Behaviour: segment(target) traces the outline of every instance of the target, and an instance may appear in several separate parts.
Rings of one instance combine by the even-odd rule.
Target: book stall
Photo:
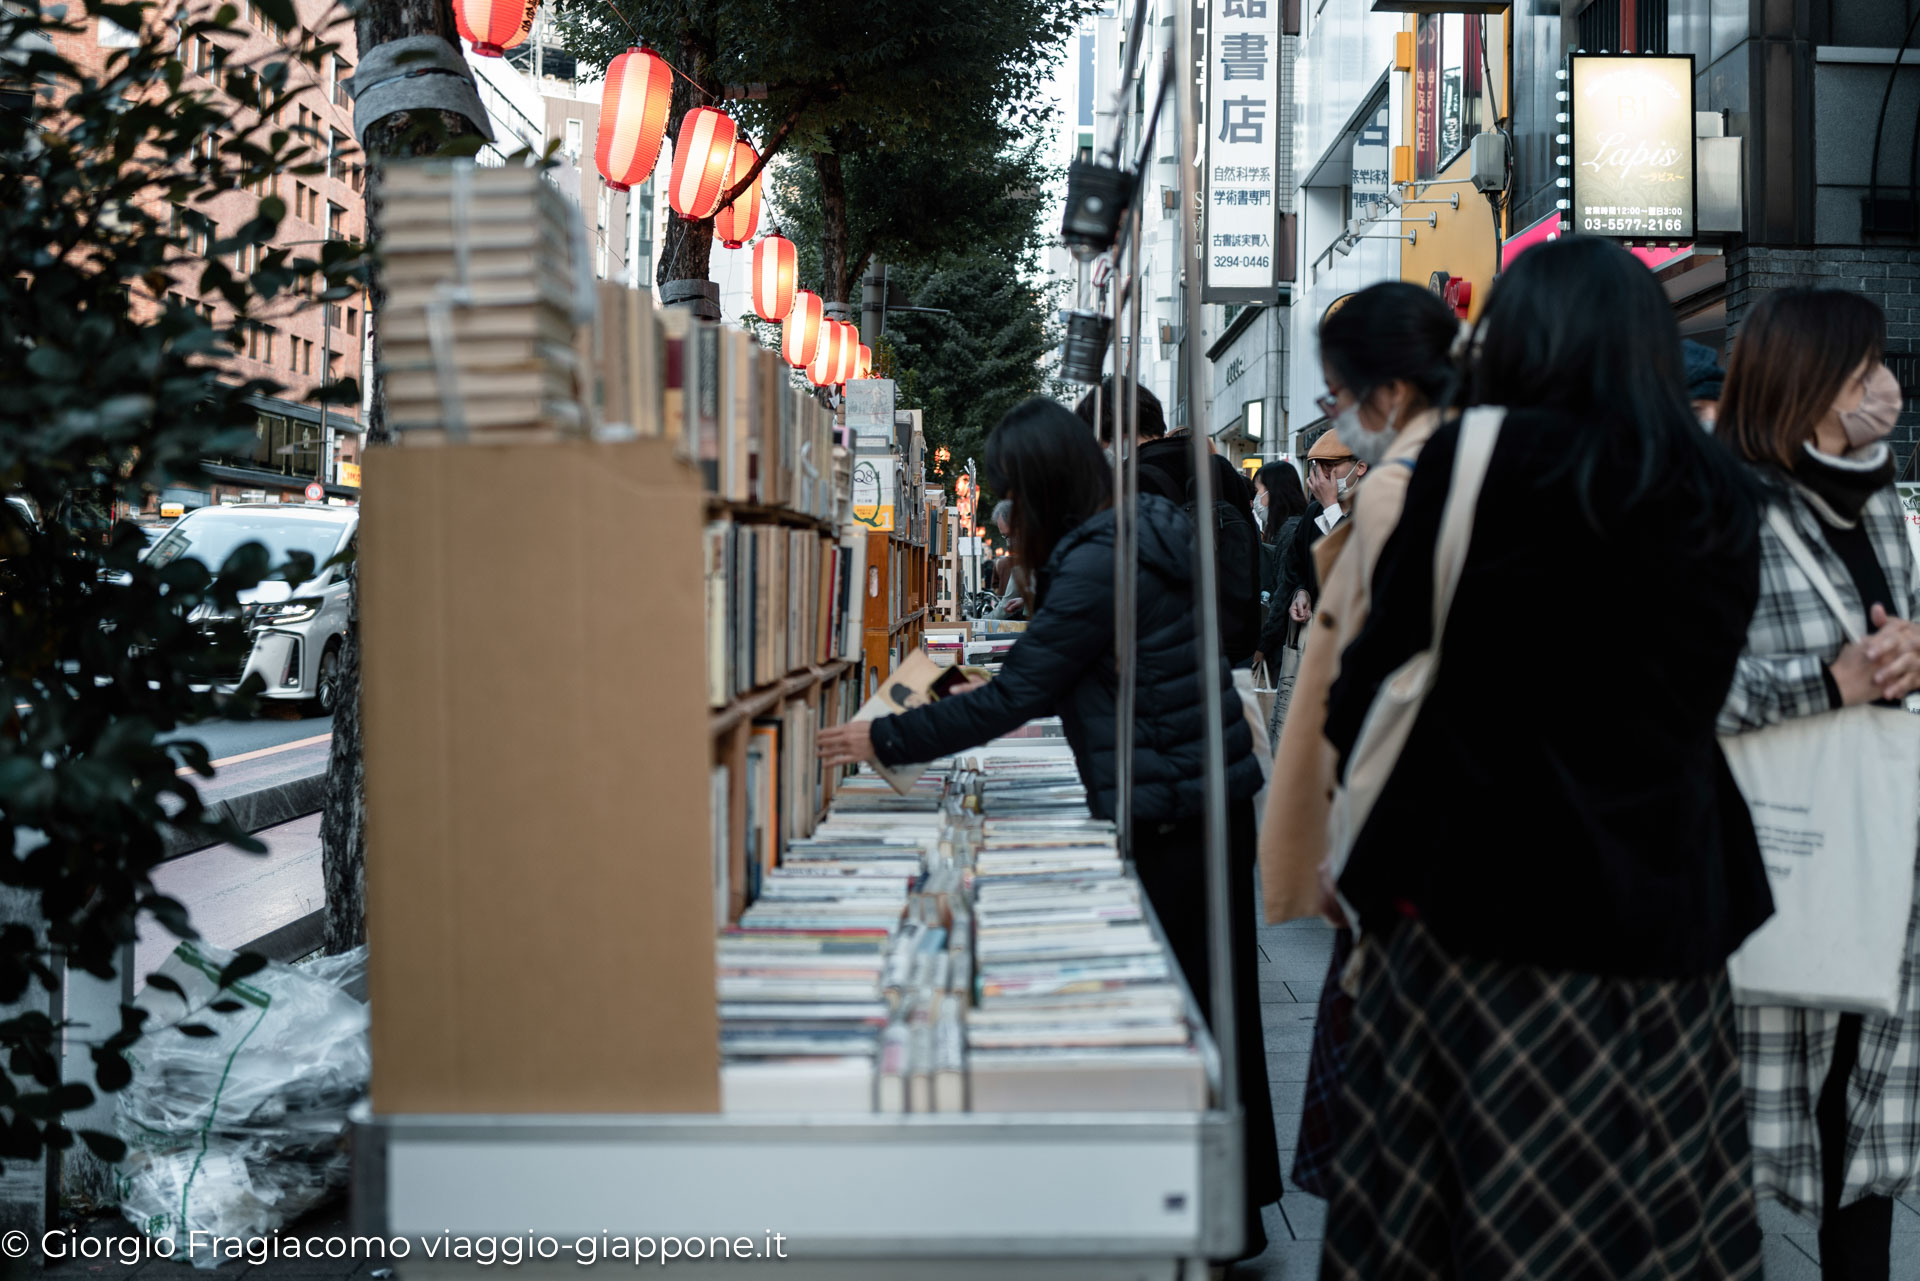
[[[1238,1120],[1219,1108],[1220,1059],[1110,824],[1093,818],[1057,721],[923,767],[828,771],[814,749],[819,728],[943,698],[958,682],[992,679],[1024,625],[967,623],[945,610],[960,524],[928,489],[918,415],[852,380],[845,425],[748,331],[655,308],[647,294],[586,279],[536,172],[431,162],[394,170],[385,218],[420,246],[386,351],[390,379],[408,371],[405,431],[364,459],[360,566],[373,1077],[355,1133],[354,1231],[379,1235],[686,1240],[675,1270],[815,1277],[1175,1278],[1236,1245],[1241,1213]],[[579,1266],[565,1254],[520,1265],[556,1274]],[[463,1266],[412,1257],[407,1275]]]

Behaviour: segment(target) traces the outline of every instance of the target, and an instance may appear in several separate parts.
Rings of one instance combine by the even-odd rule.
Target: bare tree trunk
[[[365,775],[360,694],[361,661],[358,628],[357,565],[350,566],[349,623],[340,659],[322,828],[326,952],[346,951],[365,941]],[[436,154],[447,140],[476,132],[464,117],[448,112],[402,112],[386,117],[366,130],[365,147],[369,169],[366,226],[377,226],[377,201],[385,160]],[[357,18],[356,35],[360,54],[388,41],[416,35],[436,34],[459,46],[450,0],[369,0]],[[385,382],[376,372],[364,443],[377,446],[392,439],[385,422]],[[377,268],[369,289],[371,343],[375,369],[379,369],[381,330],[378,320],[387,299]]]
[[[712,220],[691,221],[669,211],[655,280],[662,288],[675,281],[708,281],[714,230]],[[709,74],[713,56],[689,34],[683,32],[679,50],[680,65],[699,83],[690,83],[686,76],[674,76],[668,135],[677,154],[680,128],[689,110],[718,100],[723,86]]]
[[[821,249],[823,273],[823,301],[828,305],[850,303],[851,283],[847,274],[849,232],[847,217],[847,200],[840,158],[838,151],[826,150],[814,154],[813,159],[820,184],[822,203]],[[831,131],[828,136],[830,146],[838,141]]]

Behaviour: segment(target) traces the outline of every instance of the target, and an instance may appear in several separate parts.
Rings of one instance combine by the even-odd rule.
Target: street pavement
[[[228,845],[192,853],[160,865],[152,874],[156,890],[186,905],[193,926],[208,943],[235,950],[325,907],[319,813],[255,833],[269,848],[265,855],[248,854]],[[178,940],[149,917],[139,921],[134,973],[138,982],[159,966]]]

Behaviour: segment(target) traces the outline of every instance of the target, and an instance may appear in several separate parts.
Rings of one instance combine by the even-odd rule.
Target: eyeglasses
[[[1326,393],[1315,397],[1315,404],[1324,417],[1330,418],[1334,416],[1338,405],[1338,395],[1334,393]]]

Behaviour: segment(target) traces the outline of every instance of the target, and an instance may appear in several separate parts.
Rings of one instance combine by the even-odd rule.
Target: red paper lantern
[[[838,376],[843,342],[841,322],[829,319],[824,321],[818,346],[813,359],[808,365],[806,372],[809,379],[815,386],[830,386],[840,381]]]
[[[797,251],[792,242],[779,235],[773,235],[758,241],[752,252],[752,300],[755,311],[765,321],[784,321],[794,304],[797,268]]]
[[[683,118],[676,141],[669,185],[669,205],[681,217],[695,221],[711,217],[718,208],[732,165],[737,129],[732,119],[720,110],[710,107],[696,107]]]
[[[715,215],[715,233],[727,249],[741,248],[755,233],[759,219],[761,198],[760,175],[756,174],[752,183],[735,200],[719,209]],[[744,139],[734,142],[730,169],[722,190],[730,190],[758,161],[757,153]]]
[[[458,34],[471,43],[474,53],[483,56],[498,57],[524,42],[530,34],[537,8],[537,0],[452,0]]]
[[[838,326],[834,383],[842,384],[858,376],[858,352],[859,346],[857,325],[841,321]]]
[[[793,296],[790,309],[785,317],[782,340],[782,355],[793,367],[807,367],[812,364],[820,348],[826,345],[823,341],[823,299],[809,291],[799,291]]]
[[[596,166],[612,191],[625,191],[646,181],[656,164],[663,141],[672,92],[672,73],[665,60],[637,45],[617,56],[608,69],[598,122],[595,157]]]
[[[858,345],[858,366],[855,378],[864,379],[872,378],[872,352],[869,345],[863,343]]]

